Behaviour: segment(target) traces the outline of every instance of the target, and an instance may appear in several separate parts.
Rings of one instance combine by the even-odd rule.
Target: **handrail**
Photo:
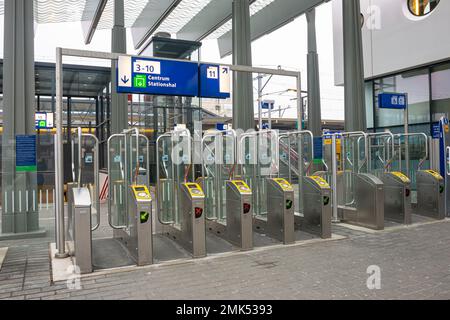
[[[171,225],[175,224],[175,221],[169,221],[165,222],[161,217],[162,210],[160,201],[161,197],[160,178],[160,154],[159,149],[160,141],[165,138],[172,138],[173,136],[172,132],[170,132],[162,135],[157,138],[156,145],[156,163],[157,179],[156,196],[157,210],[158,212],[157,217],[159,222],[163,225]],[[166,177],[169,178],[169,176]]]
[[[238,160],[239,164],[244,164],[246,159],[242,159],[241,155],[242,157],[243,150],[242,148],[244,139],[248,138],[261,136],[263,134],[274,134],[276,140],[275,149],[275,164],[279,170],[280,163],[279,165],[279,136],[277,131],[275,130],[262,130],[260,131],[256,131],[242,134],[239,138],[238,147],[237,145],[238,153]],[[273,162],[271,160],[270,175],[268,176],[272,176],[272,166]],[[259,142],[255,141],[258,145],[259,147]],[[257,161],[257,164],[259,164],[259,161]]]
[[[231,130],[218,131],[218,130],[205,134],[202,139],[202,158],[202,174],[205,179],[206,176],[214,178],[214,188],[217,189],[216,192],[220,192],[220,182],[218,181],[218,177],[210,166],[206,164],[204,151],[206,150],[211,154],[213,154],[213,150],[209,146],[207,142],[210,138],[215,145],[216,149],[214,154],[215,154],[214,164],[217,168],[218,165],[222,165],[222,161],[224,154],[222,144],[223,146],[223,139],[227,134],[231,134],[232,138],[232,143],[233,153],[234,159],[232,159],[233,167],[230,171],[229,179],[231,180],[232,178],[235,166],[236,150],[236,139],[237,135],[235,130],[229,129]],[[214,218],[204,217],[209,221],[217,221],[219,218],[217,212],[213,210]],[[219,155],[222,159],[218,162],[217,162]],[[219,145],[216,144],[218,140]],[[205,194],[207,191],[205,187]],[[207,174],[204,174],[206,170]],[[220,206],[220,203],[217,205]],[[227,164],[223,164],[224,166]]]
[[[71,142],[71,155],[72,167],[71,165],[72,173],[72,180],[75,184],[76,180],[75,165],[74,153],[75,151],[75,143],[73,139]]]
[[[94,167],[94,171],[96,174],[94,175],[95,193],[95,201],[96,205],[95,205],[97,213],[97,224],[92,228],[92,232],[98,229],[100,225],[101,219],[101,207],[99,197],[100,189],[99,182],[100,184],[100,180],[99,173],[100,175],[99,164],[99,141],[97,137],[95,135],[91,134],[82,134],[82,137],[88,137],[94,139],[95,143],[95,149],[94,147],[95,156]]]
[[[418,169],[420,170],[424,162],[428,159],[429,155],[428,136],[424,133],[410,133],[406,134],[398,134],[394,135],[394,141],[396,137],[397,138],[399,139],[399,144],[401,149],[401,144],[400,139],[403,137],[412,137],[417,136],[424,137],[425,141],[425,157],[420,160],[418,165]]]
[[[161,212],[162,214],[160,199],[161,199],[160,176],[160,154],[159,149],[160,141],[165,138],[171,138],[172,143],[175,136],[180,137],[183,133],[187,135],[189,141],[188,146],[189,157],[191,157],[191,132],[187,129],[181,129],[179,130],[175,130],[164,134],[158,137],[156,143],[156,155],[157,159],[156,161],[157,179],[156,196],[156,200],[158,212],[157,217],[159,221],[162,225],[172,225],[176,223],[176,221],[162,221]],[[188,173],[184,176],[186,177]],[[175,189],[174,192],[175,195]],[[173,160],[172,163],[173,165]]]
[[[94,139],[95,144],[94,149],[95,154],[94,163],[94,174],[95,196],[95,206],[97,213],[97,220],[95,225],[91,229],[91,231],[95,231],[99,228],[101,220],[100,203],[98,197],[100,192],[99,181],[99,163],[98,159],[99,153],[99,142],[98,138],[94,135],[90,134],[84,134],[81,127],[77,127],[78,151],[78,179],[76,179],[74,157],[75,144],[74,140],[71,141],[72,151],[72,167],[73,181],[76,182],[78,187],[81,187],[82,177],[82,137],[88,137]]]
[[[311,162],[315,161],[314,160],[314,136],[312,132],[308,130],[301,130],[303,131],[298,131],[290,132],[283,134],[280,135],[280,137],[285,137],[295,135],[309,135],[311,139]]]
[[[139,146],[140,134],[138,128],[131,128],[133,129],[124,130],[123,133],[125,137],[131,132],[133,132],[135,133],[136,141],[136,169],[134,177],[132,179],[131,183],[132,185],[136,185],[137,183],[137,179],[139,171],[139,158],[140,160],[139,151]],[[127,146],[127,142],[125,138],[125,143]],[[132,144],[131,146],[131,151],[132,149]]]
[[[125,226],[115,226],[112,221],[112,216],[111,214],[112,210],[111,206],[112,194],[112,182],[110,179],[109,187],[109,191],[108,212],[108,223],[109,225],[112,229],[119,230],[125,229],[129,226],[123,225]],[[111,157],[109,156],[109,152],[111,148],[111,143],[112,139],[119,137],[121,137],[125,138],[125,134],[115,134],[110,136],[107,143],[108,153],[108,162],[107,160],[108,168],[108,176],[111,180],[112,174],[111,167]],[[120,156],[122,157],[121,153],[121,149],[119,149]],[[121,166],[123,160],[121,159]],[[123,170],[121,167],[121,171]]]
[[[361,131],[356,131],[352,132],[345,132],[340,134],[343,138],[347,136],[349,138],[357,137],[361,137],[364,138],[365,144],[365,157],[364,161],[362,165],[358,166],[357,171],[358,174],[361,173],[361,169],[368,161],[369,149],[367,141],[367,135],[365,132]],[[362,139],[358,139],[357,144],[358,159],[358,163],[359,165],[360,157],[360,140]],[[345,170],[345,160],[343,166],[344,172]],[[343,146],[345,152],[345,143],[342,144]],[[354,165],[351,161],[350,163],[353,167]],[[348,156],[345,158],[348,159]]]

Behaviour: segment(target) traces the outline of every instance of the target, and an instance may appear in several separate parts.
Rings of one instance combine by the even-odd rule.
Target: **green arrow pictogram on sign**
[[[147,88],[147,77],[144,75],[136,75],[134,78],[134,87],[139,88]]]

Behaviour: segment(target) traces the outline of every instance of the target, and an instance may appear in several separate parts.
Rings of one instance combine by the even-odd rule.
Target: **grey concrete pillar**
[[[39,220],[37,204],[37,177],[36,172],[16,172],[16,161],[15,140],[17,135],[35,135],[35,81],[34,58],[34,24],[33,1],[23,0],[5,0],[4,27],[4,42],[3,91],[4,97],[2,151],[2,234],[17,234],[39,231]]]
[[[308,39],[307,72],[308,94],[308,129],[313,132],[314,136],[322,136],[321,108],[320,85],[319,68],[319,64],[317,50],[316,32],[315,15],[315,9],[306,12],[307,23],[308,27]]]
[[[128,98],[126,94],[117,94],[116,90],[117,82],[116,75],[117,61],[113,61],[111,64],[111,77],[112,81],[111,100],[111,126],[112,134],[117,134],[128,128]],[[114,25],[112,31],[112,53],[127,53],[126,42],[126,32],[124,14],[124,0],[114,0]]]
[[[233,129],[239,129],[246,130],[255,128],[253,92],[253,85],[252,74],[247,73],[233,72]],[[252,66],[251,40],[250,31],[250,19],[249,0],[233,0],[233,27],[232,31],[233,41],[233,64],[241,65]]]
[[[345,127],[346,131],[366,131],[367,127],[365,100],[364,71],[362,42],[361,23],[360,0],[343,0],[343,22],[344,44],[344,71],[345,93]]]

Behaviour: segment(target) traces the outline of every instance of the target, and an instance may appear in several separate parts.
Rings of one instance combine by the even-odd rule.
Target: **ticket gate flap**
[[[279,185],[280,188],[284,191],[293,191],[293,188],[291,184],[285,179],[279,178],[275,178],[277,179],[273,179],[274,182]]]
[[[91,196],[88,188],[73,188],[73,199],[74,207],[90,207],[92,204],[91,200]]]
[[[251,189],[244,181],[240,180],[232,180],[231,183],[235,186],[239,193],[249,195],[253,194]]]
[[[152,198],[150,193],[147,187],[143,185],[138,185],[134,186],[131,186],[131,188],[134,194],[135,198],[137,202],[147,202],[152,201]]]
[[[391,172],[387,173],[390,174],[395,177],[399,179],[400,179],[400,181],[406,184],[410,184],[411,182],[411,181],[407,176],[400,172]]]
[[[442,181],[440,180],[444,180],[442,176],[437,172],[433,170],[425,170],[423,171],[431,175],[437,180]]]
[[[204,198],[205,196],[205,195],[200,185],[196,183],[185,183],[183,184],[188,192],[192,198]]]
[[[325,181],[322,177],[316,176],[310,176],[309,178],[313,181],[318,185],[320,189],[330,189],[330,185],[328,184],[326,180]]]

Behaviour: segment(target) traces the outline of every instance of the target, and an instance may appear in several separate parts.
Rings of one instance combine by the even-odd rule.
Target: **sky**
[[[307,90],[307,28],[306,19],[304,15],[279,29],[253,42],[252,46],[253,66],[257,67],[276,68],[280,66],[284,69],[302,72],[302,90]],[[322,120],[344,120],[344,92],[343,87],[334,86],[333,36],[332,23],[332,6],[330,1],[316,8],[317,43],[318,47],[322,106]],[[80,22],[53,24],[35,24],[35,61],[54,62],[56,47],[72,48],[101,51],[111,51],[111,30],[97,30],[91,44],[87,46],[84,44],[83,35]],[[276,107],[286,108],[290,106],[292,108],[286,111],[285,116],[292,117],[296,115],[294,94],[271,94],[289,89],[295,89],[295,82],[285,77],[274,77],[264,90],[265,98],[271,100],[276,100]],[[203,41],[202,52],[202,61],[221,63],[231,63],[231,56],[221,60],[216,40]],[[66,57],[63,63],[75,63],[99,65],[105,65],[105,61],[85,60],[76,58]],[[135,54],[130,29],[127,33],[128,54]],[[0,56],[3,57],[3,27],[1,27],[0,38]],[[0,26],[3,26],[3,16],[0,16]]]

